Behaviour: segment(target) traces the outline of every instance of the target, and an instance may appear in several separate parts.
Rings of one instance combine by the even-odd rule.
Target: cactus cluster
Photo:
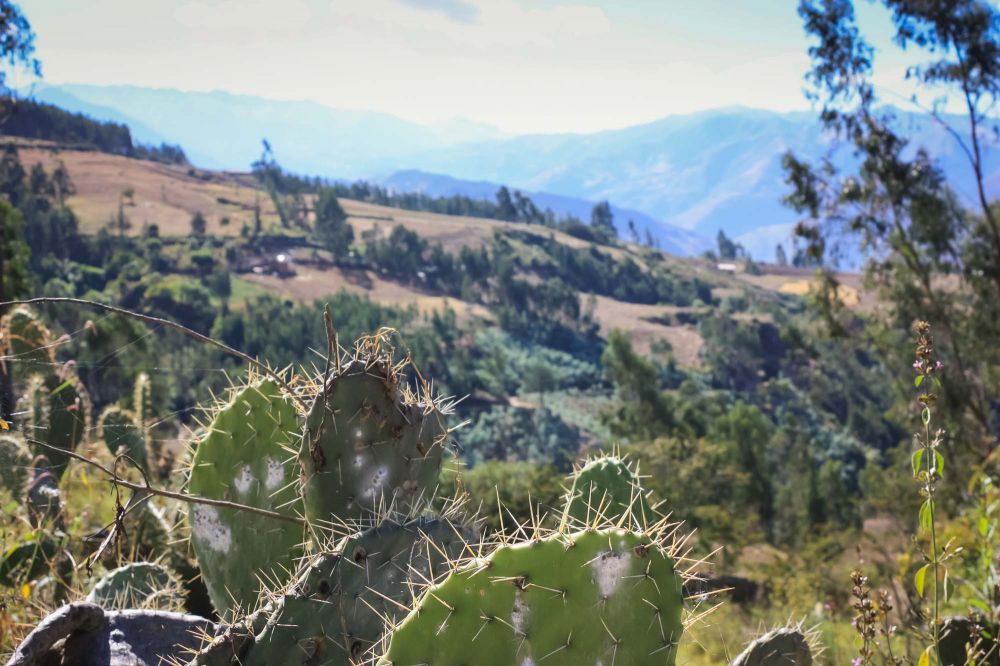
[[[108,626],[134,627],[146,621],[190,629],[187,638],[153,644],[123,628],[124,651],[147,661],[189,659],[192,666],[313,664],[403,666],[476,664],[490,666],[654,664],[673,666],[684,627],[684,582],[675,527],[655,512],[633,467],[616,454],[589,460],[573,473],[558,530],[528,524],[497,535],[479,535],[461,503],[445,502],[442,515],[431,510],[443,456],[450,446],[445,406],[432,397],[425,381],[415,391],[386,333],[360,339],[349,353],[329,359],[329,369],[310,383],[255,376],[231,390],[194,443],[186,491],[195,497],[186,511],[193,552],[222,626],[192,621],[168,613],[137,616],[122,608],[174,608],[181,598],[160,593],[179,591],[177,577],[161,564],[135,563],[112,571],[92,587],[87,604],[65,607],[54,616],[52,627],[71,620],[88,625],[78,633],[101,649],[118,634]],[[100,433],[113,451],[126,450],[136,461],[158,459],[144,431],[150,422],[148,378],[140,378],[131,410],[106,410],[100,421]],[[44,645],[44,637],[59,633],[50,627],[25,644]],[[746,658],[740,665],[780,664]],[[19,331],[34,330],[26,320],[18,319]],[[763,638],[747,650],[756,655]],[[791,664],[811,664],[797,656]]]
[[[17,307],[7,314],[0,323],[0,351],[13,365],[17,375],[25,378],[25,386],[17,407],[22,417],[17,420],[22,435],[35,455],[44,455],[49,463],[49,468],[56,477],[61,477],[69,463],[70,457],[60,451],[74,451],[85,438],[88,420],[89,399],[72,366],[57,363],[55,354],[56,340],[34,312],[26,307]]]

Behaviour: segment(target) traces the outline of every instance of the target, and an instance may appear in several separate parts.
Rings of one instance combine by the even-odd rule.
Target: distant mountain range
[[[668,250],[687,255],[705,250],[720,229],[741,242],[757,258],[771,259],[777,243],[786,242],[797,215],[780,203],[787,190],[779,162],[788,149],[812,159],[826,153],[829,146],[813,112],[780,113],[737,107],[668,117],[651,123],[599,133],[508,136],[495,128],[464,120],[425,126],[384,113],[336,109],[311,102],[278,101],[219,92],[200,93],[121,86],[65,85],[36,88],[34,98],[102,119],[128,123],[138,141],[180,143],[194,163],[208,168],[245,169],[261,154],[261,138],[268,139],[280,163],[292,171],[348,180],[364,178],[401,190],[491,198],[501,183],[528,193],[542,207],[587,218],[594,202],[606,199],[616,206],[616,221],[622,228],[632,218],[640,229],[650,228]],[[961,150],[944,129],[922,116],[901,115],[900,122],[910,123],[915,145],[927,146],[959,185],[960,194],[972,197],[970,171]],[[993,193],[1000,184],[1000,155],[988,151],[986,173]]]

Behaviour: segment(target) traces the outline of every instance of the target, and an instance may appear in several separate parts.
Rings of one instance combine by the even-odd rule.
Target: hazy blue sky
[[[806,45],[793,0],[258,0],[26,0],[21,5],[36,30],[38,51],[47,81],[168,87],[189,90],[224,90],[281,99],[309,99],[333,106],[384,111],[425,123],[459,116],[492,124],[510,131],[585,131],[629,125],[669,114],[735,104],[780,110],[808,108],[802,96],[802,76],[807,67]],[[860,2],[868,28],[883,42],[888,29],[881,13]],[[882,71],[886,82],[897,78],[903,64],[890,60]]]

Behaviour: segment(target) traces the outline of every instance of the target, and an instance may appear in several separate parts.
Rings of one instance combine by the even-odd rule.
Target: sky
[[[123,84],[200,91],[222,90],[276,99],[311,100],[334,107],[382,111],[425,124],[461,118],[496,126],[510,133],[549,132],[588,132],[627,126],[674,114],[737,105],[784,111],[810,108],[803,95],[803,75],[808,67],[806,38],[791,0],[90,0],[22,0],[21,6],[37,33],[36,46],[47,83]],[[885,24],[871,19],[876,45],[887,33]],[[904,65],[889,60],[883,73],[898,75]],[[863,22],[868,3],[858,4]]]

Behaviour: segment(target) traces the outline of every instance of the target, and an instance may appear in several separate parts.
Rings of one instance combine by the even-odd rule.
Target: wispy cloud
[[[478,7],[463,0],[397,0],[402,4],[419,9],[440,13],[445,15],[454,21],[462,24],[471,25],[478,21],[480,14]]]

